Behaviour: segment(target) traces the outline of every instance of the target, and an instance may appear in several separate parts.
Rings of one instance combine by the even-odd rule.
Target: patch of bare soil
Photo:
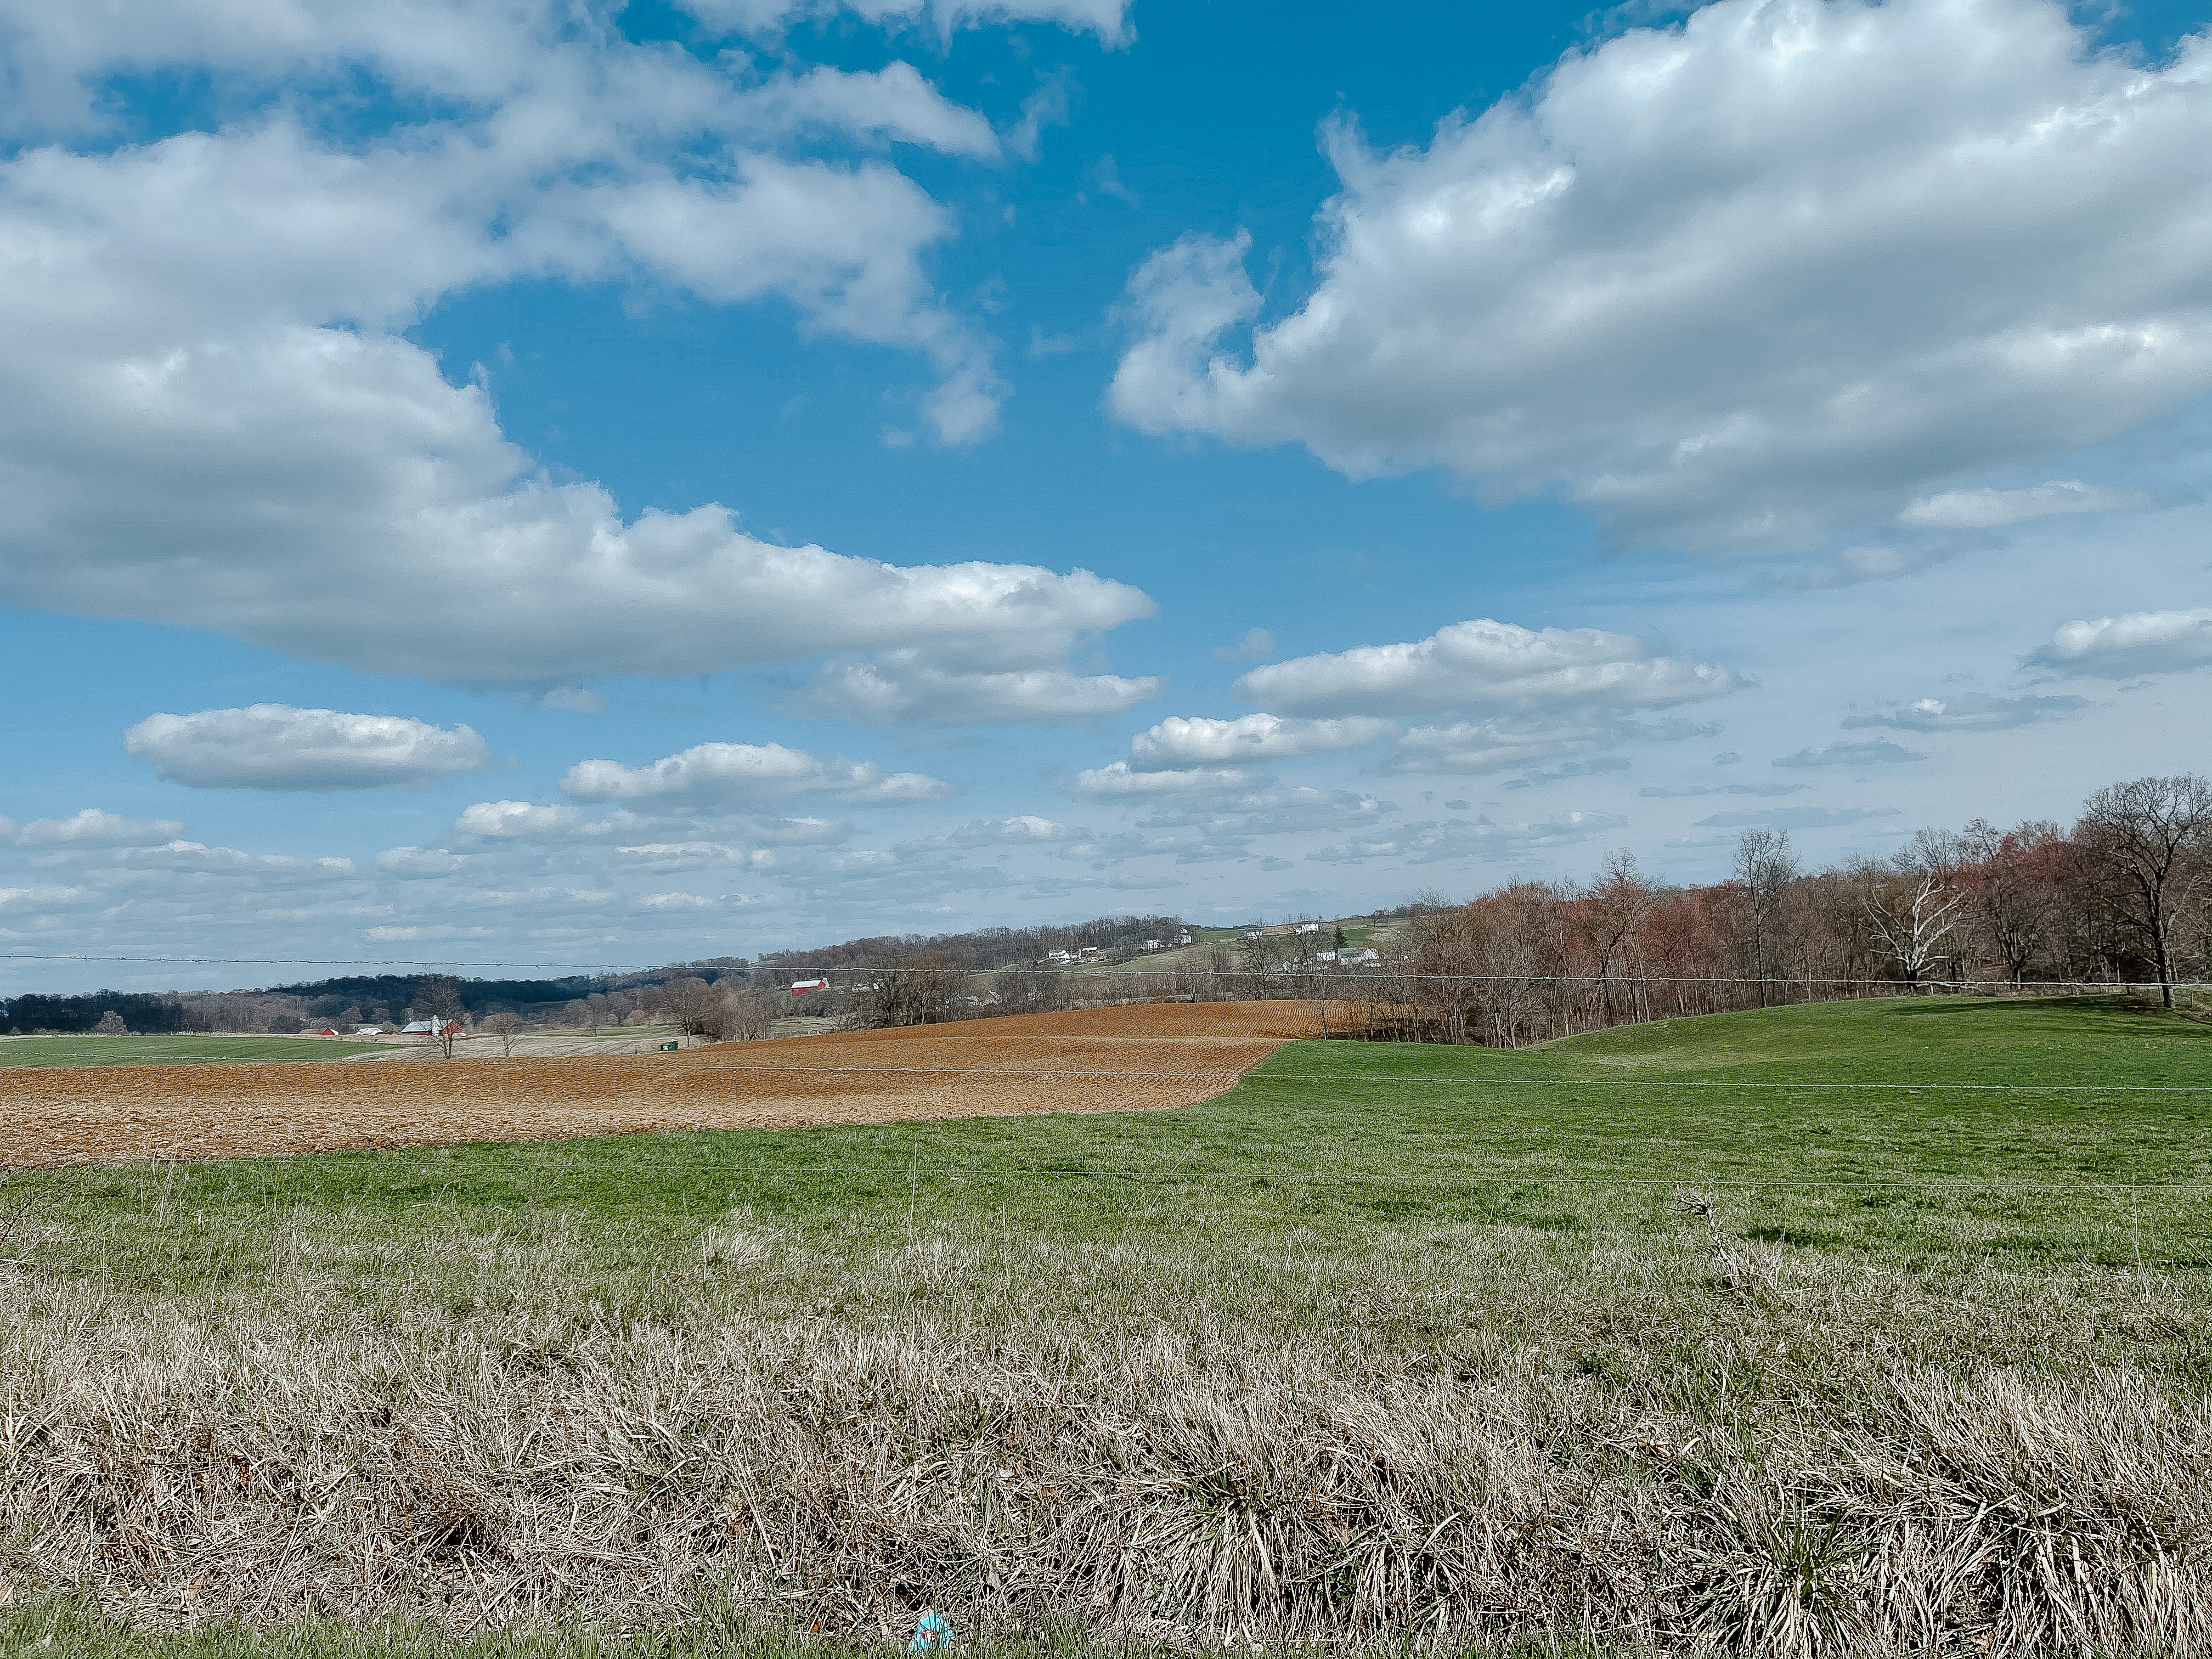
[[[716,1045],[677,1054],[540,1059],[459,1059],[435,1064],[289,1066],[237,1065],[0,1068],[0,1167],[228,1158],[477,1141],[514,1141],[642,1131],[786,1127],[1060,1112],[1151,1109],[1190,1104],[1222,1093],[1286,1039],[1316,1034],[1319,1022],[1310,1006],[1257,1003],[1132,1006],[800,1039]]]

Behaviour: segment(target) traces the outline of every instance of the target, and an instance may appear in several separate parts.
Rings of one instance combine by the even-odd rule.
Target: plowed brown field
[[[1318,1034],[1310,1005],[1246,1003],[1135,1006],[712,1047],[666,1054],[397,1064],[375,1060],[312,1064],[0,1068],[0,1167],[222,1158],[663,1130],[765,1128],[1071,1111],[1105,1111],[1187,1105],[1221,1093],[1286,1040]]]

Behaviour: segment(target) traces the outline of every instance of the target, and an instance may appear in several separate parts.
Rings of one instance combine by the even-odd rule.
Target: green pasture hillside
[[[984,1224],[1034,1240],[1133,1239],[1200,1250],[1289,1236],[1353,1249],[1376,1228],[1505,1226],[1581,1240],[1669,1235],[1681,1225],[1680,1193],[1706,1194],[1742,1235],[1894,1265],[1946,1259],[2156,1266],[2195,1274],[2212,1262],[2212,1028],[2113,999],[1838,1002],[1619,1029],[1523,1051],[1341,1042],[1291,1042],[1224,1097],[1186,1109],[752,1132],[686,1133],[336,1154],[155,1170],[139,1166],[18,1174],[19,1189],[82,1219],[106,1272],[125,1272],[137,1239],[152,1279],[264,1271],[267,1233],[279,1212],[333,1215],[398,1239],[432,1225],[497,1234],[527,1218],[564,1218],[583,1255],[610,1272],[649,1264],[732,1206],[830,1238],[890,1238],[934,1225]],[[1109,1079],[1039,1078],[1040,1097],[1093,1101]]]

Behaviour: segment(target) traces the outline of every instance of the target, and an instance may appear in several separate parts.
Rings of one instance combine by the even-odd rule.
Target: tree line
[[[415,1019],[459,1020],[471,1025],[514,1020],[519,1027],[568,1024],[623,1024],[640,1009],[658,1010],[659,988],[677,977],[700,978],[709,983],[748,971],[744,958],[717,958],[618,975],[592,975],[539,980],[484,980],[446,975],[342,976],[313,982],[220,992],[130,992],[110,989],[70,995],[33,993],[0,1000],[0,1032],[62,1034],[122,1030],[138,1034],[289,1034],[329,1025],[343,1031],[363,1023],[391,1027]]]
[[[1700,886],[1665,886],[1649,881],[1626,851],[1613,854],[1590,884],[1521,881],[1411,917],[1392,963],[1355,988],[1373,1035],[1510,1046],[1624,1023],[1846,997],[1975,988],[2024,993],[2099,986],[2154,988],[2163,1006],[2176,1006],[2177,988],[2212,976],[2212,782],[2185,775],[2139,779],[2097,791],[2071,825],[2029,820],[2004,830],[1979,818],[1958,830],[1923,830],[1887,858],[1863,854],[1829,869],[1803,869],[1786,832],[1751,829],[1739,838],[1729,879]]]

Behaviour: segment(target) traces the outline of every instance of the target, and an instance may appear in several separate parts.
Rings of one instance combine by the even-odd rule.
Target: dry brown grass
[[[1318,1021],[1310,1006],[1261,1003],[1134,1006],[713,1047],[667,1054],[275,1066],[216,1065],[0,1069],[8,1110],[0,1121],[0,1166],[21,1168],[149,1159],[181,1160],[668,1130],[759,1128],[1182,1106],[1217,1096],[1289,1038],[1313,1035]]]
[[[2008,1316],[1865,1268],[1768,1262],[1765,1292],[1720,1282],[1698,1243],[1562,1260],[1540,1241],[1486,1234],[1459,1271],[1412,1239],[1373,1261],[1284,1264],[1325,1312],[1310,1334],[1288,1336],[1209,1314],[1260,1261],[1165,1260],[1133,1245],[1021,1253],[945,1232],[827,1256],[741,1211],[708,1226],[686,1279],[695,1316],[672,1325],[561,1305],[558,1243],[461,1237],[446,1243],[524,1300],[504,1309],[367,1308],[333,1295],[313,1262],[346,1254],[344,1240],[308,1227],[270,1304],[138,1303],[11,1278],[0,1289],[0,1582],[85,1594],[149,1622],[426,1614],[457,1631],[564,1617],[631,1626],[706,1604],[846,1635],[897,1638],[927,1601],[972,1630],[1066,1624],[1188,1645],[1315,1641],[1351,1646],[1586,1636],[1669,1650],[1816,1656],[1850,1650],[2081,1654],[2212,1646],[2212,1410],[2123,1368],[2059,1377],[2013,1366],[1957,1375],[1868,1339],[1884,1328]],[[1373,1306],[1471,1296],[1694,1338],[1699,1386],[1559,1363],[1540,1342],[1484,1337],[1443,1354],[1408,1352],[1327,1307],[1351,1285]],[[843,1320],[790,1313],[775,1287],[866,1285],[887,1313]]]

